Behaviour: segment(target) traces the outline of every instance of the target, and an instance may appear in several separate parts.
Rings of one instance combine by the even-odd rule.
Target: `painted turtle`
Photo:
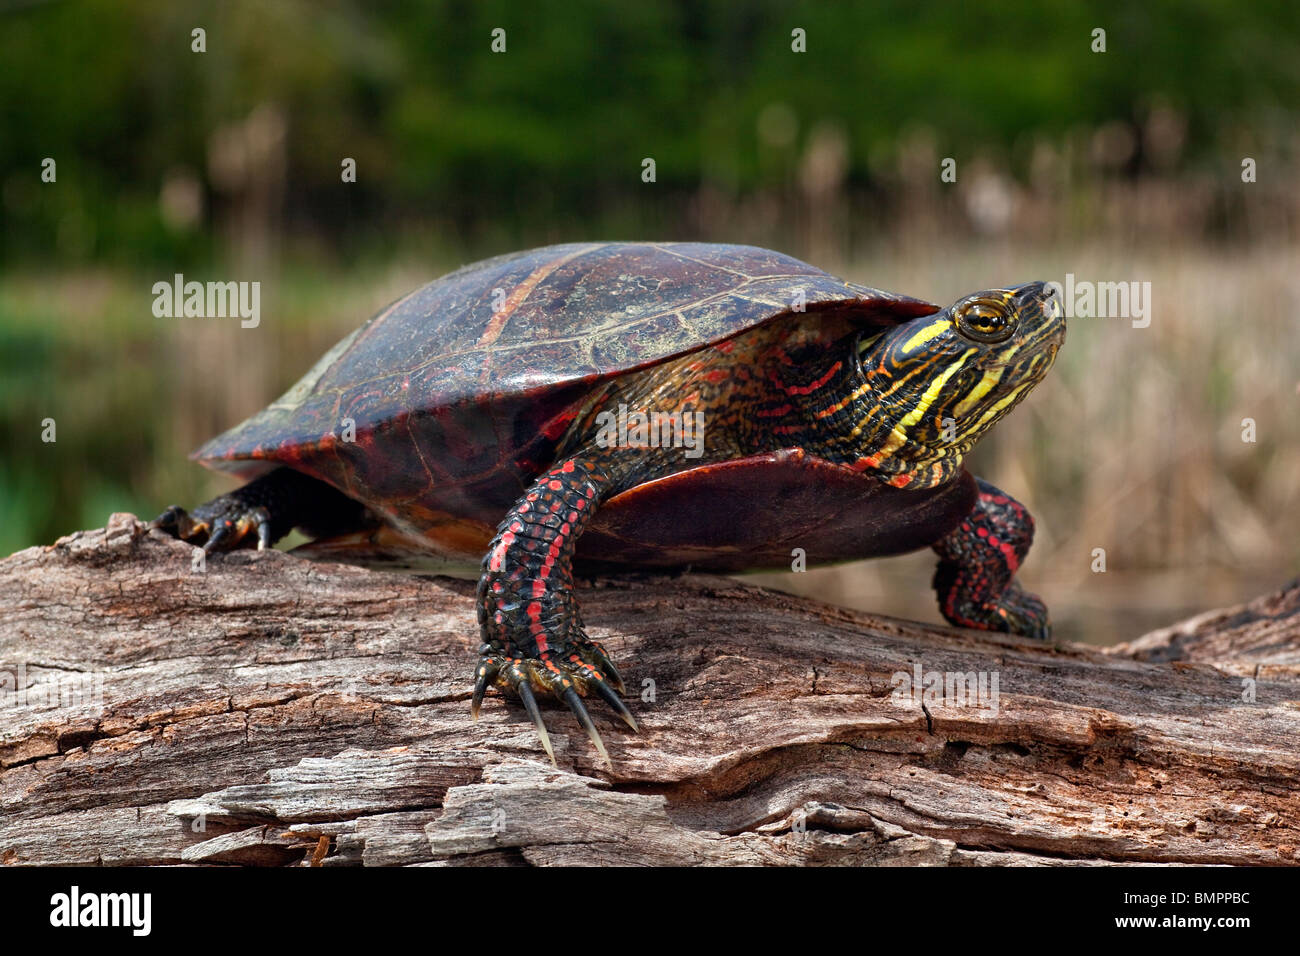
[[[962,469],[963,455],[1047,373],[1065,337],[1063,313],[1043,283],[975,293],[946,308],[846,282],[780,253],[747,246],[677,243],[601,243],[552,246],[474,263],[408,294],[339,343],[278,401],[194,453],[199,462],[252,480],[188,513],[173,505],[153,524],[211,551],[273,543],[295,527],[336,541],[483,559],[477,601],[483,644],[472,697],[475,717],[489,684],[519,695],[551,754],[535,691],[566,701],[603,757],[605,750],[581,699],[594,690],[632,726],[621,678],[601,646],[586,636],[573,592],[573,566],[723,569],[789,566],[796,547],[814,564],[933,548],[941,557],[934,580],[943,616],[956,625],[1047,637],[1045,605],[1013,580],[1032,540],[1033,524],[1023,505]]]

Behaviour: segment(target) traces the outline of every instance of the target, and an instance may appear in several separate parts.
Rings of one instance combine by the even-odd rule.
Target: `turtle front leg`
[[[1047,640],[1051,630],[1046,606],[1039,597],[1023,590],[1013,578],[1031,546],[1035,523],[1024,506],[989,483],[976,478],[979,494],[975,507],[961,525],[932,546],[941,558],[933,581],[943,616],[954,625],[979,629],[1003,631]]]
[[[472,699],[472,713],[476,717],[488,684],[517,693],[537,728],[542,744],[554,763],[555,758],[534,692],[548,693],[568,704],[606,763],[610,759],[581,699],[594,689],[636,731],[636,722],[618,694],[625,689],[621,678],[601,646],[586,636],[573,592],[572,561],[577,539],[615,485],[609,473],[595,462],[569,458],[537,479],[502,522],[485,558],[477,592],[478,619],[484,641]]]
[[[279,468],[229,493],[217,497],[189,511],[176,505],[170,506],[149,525],[183,540],[202,545],[204,552],[227,551],[255,544],[260,549],[269,548],[296,527],[304,527],[317,536],[348,529],[361,523],[364,507],[326,483],[289,468]]]

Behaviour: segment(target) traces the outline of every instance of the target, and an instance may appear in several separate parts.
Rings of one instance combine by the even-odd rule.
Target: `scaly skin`
[[[984,480],[978,478],[979,496],[972,513],[956,529],[932,546],[941,559],[937,567],[933,583],[939,598],[941,612],[950,623],[958,626],[1015,633],[1041,639],[1050,637],[1050,626],[1046,606],[1037,596],[1022,590],[1014,580],[1014,575],[1026,556],[1033,539],[1034,523],[1025,506]]]
[[[573,592],[572,560],[575,542],[615,483],[598,461],[568,459],[539,478],[501,525],[485,559],[477,594],[478,619],[484,639],[471,708],[476,719],[485,688],[491,683],[514,691],[523,701],[552,760],[554,755],[532,691],[540,691],[565,701],[584,726],[600,754],[608,761],[604,746],[580,698],[593,689],[609,702],[635,730],[637,725],[616,691],[624,691],[623,682],[601,646],[586,636]]]

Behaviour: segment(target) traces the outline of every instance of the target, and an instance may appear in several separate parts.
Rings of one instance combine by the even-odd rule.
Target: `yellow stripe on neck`
[[[950,364],[948,368],[929,385],[913,409],[906,414],[893,428],[884,446],[873,454],[876,458],[882,459],[894,453],[906,443],[908,430],[923,418],[937,399],[951,377],[965,367],[966,360],[974,353],[975,349],[969,349]],[[859,437],[866,423],[859,423],[852,432],[852,437]]]

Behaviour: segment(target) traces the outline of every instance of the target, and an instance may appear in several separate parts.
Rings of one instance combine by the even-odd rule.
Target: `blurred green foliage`
[[[1187,117],[1185,164],[1222,164],[1224,151],[1292,149],[1293,109],[1300,97],[1300,6],[1289,0],[1100,2],[917,3],[910,0],[784,3],[773,0],[569,0],[526,4],[487,0],[415,3],[94,0],[17,4],[0,13],[0,157],[5,257],[185,262],[211,254],[210,237],[164,226],[155,201],[167,171],[186,167],[206,182],[212,132],[270,102],[288,114],[287,226],[346,256],[392,241],[404,227],[431,223],[444,247],[506,248],[563,232],[678,226],[681,197],[707,183],[734,192],[787,182],[811,130],[833,120],[847,135],[850,181],[864,187],[885,178],[901,136],[911,129],[931,130],[940,155],[992,154],[1023,177],[1032,138],[1116,121],[1138,123],[1156,103]],[[768,143],[755,130],[773,104],[794,124]],[[58,160],[60,189],[43,189],[35,173],[44,156]],[[337,189],[341,157],[357,159],[360,179],[350,190]],[[646,155],[657,161],[658,188],[648,200],[639,173]],[[491,30],[506,29],[507,53],[490,53]],[[205,28],[207,53],[191,53],[190,30]],[[1090,52],[1095,27],[1106,29],[1107,53]],[[790,52],[794,28],[806,30],[807,53]],[[1140,174],[1146,159],[1139,149],[1126,171]]]

